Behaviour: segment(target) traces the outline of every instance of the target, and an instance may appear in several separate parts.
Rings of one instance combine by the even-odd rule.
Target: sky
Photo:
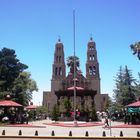
[[[33,93],[33,103],[37,105],[42,105],[43,91],[50,91],[51,85],[52,67],[54,56],[55,45],[60,37],[64,46],[65,56],[65,60],[69,56],[73,55],[73,10],[75,10],[75,40],[76,54],[80,59],[80,68],[85,76],[85,65],[87,57],[87,44],[91,36],[96,43],[96,46],[100,70],[101,86],[101,93],[108,93],[111,98],[113,95],[113,90],[115,87],[115,78],[120,66],[125,67],[127,64],[128,69],[132,70],[133,77],[138,78],[138,72],[140,72],[140,61],[132,53],[129,46],[134,43],[140,40],[140,9],[139,11],[140,0],[0,0],[0,50],[4,47],[16,50],[17,58],[23,63],[30,67],[26,70],[31,73],[31,78],[37,82],[39,91]]]

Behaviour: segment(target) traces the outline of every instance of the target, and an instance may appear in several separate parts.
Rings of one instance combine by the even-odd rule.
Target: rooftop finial
[[[90,41],[92,41],[93,40],[92,35],[91,33],[90,35]]]
[[[59,34],[58,38],[58,42],[61,42],[61,38]]]

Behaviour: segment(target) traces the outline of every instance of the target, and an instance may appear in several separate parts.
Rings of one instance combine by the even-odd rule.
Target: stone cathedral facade
[[[91,37],[89,41],[87,44],[87,58],[85,66],[86,70],[86,76],[84,76],[80,70],[76,70],[76,80],[77,78],[76,85],[77,89],[76,94],[76,104],[79,109],[83,108],[81,107],[88,108],[89,111],[90,110],[94,107],[97,111],[104,111],[104,109],[107,103],[108,95],[109,94],[101,94],[100,89],[100,82],[99,63],[97,57],[96,43],[95,42]],[[61,107],[61,104],[65,98],[69,99],[72,104],[73,104],[73,91],[72,89],[73,85],[74,75],[72,71],[70,70],[66,76],[66,67],[64,53],[64,47],[63,43],[59,39],[55,46],[54,59],[54,61],[52,65],[52,72],[51,87],[51,91],[44,91],[43,94],[43,106],[47,106],[48,110],[48,112],[51,112],[55,104],[59,104]],[[85,55],[84,53],[83,51],[83,55]],[[63,111],[63,110],[64,109],[60,110]]]

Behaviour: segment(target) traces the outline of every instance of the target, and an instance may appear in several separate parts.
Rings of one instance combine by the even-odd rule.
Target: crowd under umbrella
[[[6,100],[1,100],[0,103],[0,120],[1,122],[3,118],[3,121],[8,121],[9,120],[13,121],[14,118],[15,120],[16,116],[16,115],[19,111],[20,110],[24,108],[23,105],[20,104],[12,100],[10,96],[8,94],[5,99]]]
[[[133,124],[140,124],[140,99],[139,97],[139,101],[137,101],[127,105],[127,111],[130,115],[129,121]]]
[[[28,105],[30,106],[26,106],[25,108],[31,110],[36,110],[37,108],[37,106],[35,105]]]
[[[26,110],[28,110],[28,112],[30,112],[31,117],[33,120],[36,120],[36,110],[38,106],[35,105],[33,105],[33,103],[31,103],[30,105],[25,107]],[[32,112],[32,113],[31,113]],[[32,115],[31,114],[32,114]]]

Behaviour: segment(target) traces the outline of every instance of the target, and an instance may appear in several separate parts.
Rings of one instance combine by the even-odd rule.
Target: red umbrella
[[[81,87],[77,87],[76,85],[75,89],[76,87],[76,90],[83,90],[85,89]],[[75,86],[67,88],[69,90],[74,90],[74,87]]]
[[[27,109],[36,109],[38,107],[34,105],[30,105],[25,108]]]
[[[10,107],[22,107],[22,105],[15,102],[11,100],[3,100],[1,101],[0,102],[0,106],[2,106],[5,107],[3,106]]]
[[[139,101],[132,103],[126,106],[131,107],[139,107],[140,105],[140,101]]]

